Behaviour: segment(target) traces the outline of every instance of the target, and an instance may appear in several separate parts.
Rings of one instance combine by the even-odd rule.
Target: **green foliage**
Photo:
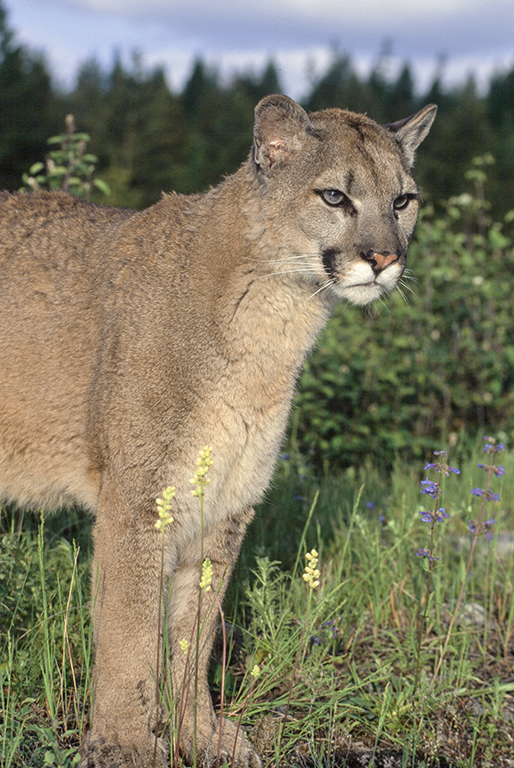
[[[91,191],[95,188],[108,195],[110,190],[106,182],[100,179],[93,179],[97,157],[87,152],[87,144],[90,140],[89,134],[75,132],[75,123],[73,115],[69,114],[65,120],[65,133],[49,138],[47,144],[52,145],[59,145],[59,148],[48,153],[45,163],[39,162],[32,165],[28,174],[24,173],[22,177],[25,186],[21,191],[46,189],[70,192],[81,198],[89,199]]]
[[[393,294],[389,304],[369,311],[343,306],[337,308],[315,351],[306,363],[296,402],[295,427],[291,438],[318,466],[372,463],[389,467],[397,454],[407,457],[425,456],[431,447],[455,443],[459,435],[503,431],[509,439],[514,437],[514,345],[512,337],[512,296],[514,292],[514,258],[511,214],[503,224],[491,219],[488,202],[484,198],[485,170],[491,166],[491,156],[476,158],[468,175],[473,191],[451,198],[441,214],[428,205],[422,212],[408,256],[409,269],[399,293]]]
[[[511,544],[502,552],[498,539],[480,538],[469,577],[465,572],[471,539],[467,523],[474,503],[468,489],[485,478],[475,464],[483,459],[483,440],[471,459],[460,464],[462,474],[444,483],[443,502],[450,516],[436,532],[436,547],[440,560],[434,564],[432,601],[428,609],[429,622],[422,635],[420,684],[416,689],[415,674],[419,624],[426,588],[426,563],[415,555],[418,546],[427,547],[427,525],[421,521],[418,511],[427,506],[420,495],[417,473],[398,463],[389,481],[378,482],[374,473],[361,472],[359,489],[352,471],[340,477],[328,477],[319,485],[309,472],[302,482],[308,505],[320,493],[306,538],[316,541],[316,531],[329,520],[332,530],[319,541],[321,584],[310,595],[294,570],[288,575],[264,557],[257,560],[253,581],[246,591],[247,614],[245,647],[246,671],[256,662],[262,666],[255,697],[248,705],[249,720],[259,722],[272,707],[284,709],[293,679],[292,716],[285,729],[284,749],[313,749],[313,733],[330,744],[339,744],[343,754],[348,754],[352,739],[380,752],[387,746],[398,751],[409,765],[416,749],[420,755],[445,757],[450,765],[485,766],[492,755],[509,754],[508,738],[497,738],[494,723],[504,722],[513,685],[509,680],[511,661],[500,660],[513,623],[512,537],[508,529],[513,490],[511,478],[497,482],[502,501],[493,503],[489,511],[498,521],[502,540]],[[439,680],[431,679],[461,583],[465,594],[464,602],[472,601],[480,607],[483,623],[459,621],[453,630]],[[245,548],[255,550],[255,538],[260,541],[259,515],[270,521],[274,514],[273,497],[260,511]],[[305,627],[308,646],[297,676],[292,672]],[[288,504],[281,502],[286,527],[298,504],[291,494]],[[507,479],[514,468],[514,453],[503,457]],[[473,700],[480,699],[480,715],[473,714]],[[283,499],[280,479],[274,493]],[[309,544],[300,547],[302,557]],[[288,475],[281,463],[281,476]],[[445,738],[451,727],[452,740]]]
[[[476,463],[483,460],[483,440],[471,459],[457,462],[462,472],[443,485],[443,502],[450,516],[436,531],[437,562],[433,571],[433,596],[421,645],[419,686],[414,687],[419,617],[426,589],[425,563],[415,556],[416,548],[427,546],[427,527],[418,514],[427,498],[419,495],[419,468],[397,463],[391,478],[380,478],[375,471],[352,471],[319,481],[298,457],[282,459],[272,492],[261,507],[245,541],[243,556],[249,567],[225,611],[234,629],[232,657],[227,672],[231,694],[224,711],[246,729],[253,726],[253,739],[268,761],[280,743],[280,761],[295,762],[300,754],[339,750],[344,757],[357,740],[370,752],[390,749],[405,757],[417,749],[420,754],[445,757],[450,765],[484,768],[492,755],[509,757],[514,733],[509,719],[514,618],[512,537],[507,526],[514,499],[514,452],[501,454],[506,474],[494,481],[502,502],[487,502],[497,523],[492,542],[479,538],[472,571],[464,581],[463,605],[478,603],[486,620],[480,625],[458,621],[451,635],[440,676],[433,682],[431,675],[449,626],[448,619],[464,575],[471,538],[467,522],[477,501],[468,491],[485,480]],[[91,656],[85,561],[68,542],[37,527],[33,518],[18,519],[11,510],[2,515],[2,547],[0,551],[0,763],[7,768],[48,765],[72,766],[76,763],[78,742],[87,712]],[[281,545],[295,528],[296,564],[287,572],[271,559],[266,535],[279,509],[283,522]],[[319,552],[320,584],[313,589],[301,578],[305,555],[314,545]]]
[[[13,526],[14,519],[13,510],[0,512],[0,700],[0,764],[5,767],[50,765],[70,767],[78,763],[77,746],[85,715],[84,707],[91,681],[90,673],[91,641],[87,603],[89,588],[88,564],[83,559],[79,562],[77,548],[62,537],[47,542],[42,521],[38,532],[31,524],[25,532]]]

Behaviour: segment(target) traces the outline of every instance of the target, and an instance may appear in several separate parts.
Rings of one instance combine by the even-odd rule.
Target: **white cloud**
[[[375,18],[393,14],[397,17],[405,14],[422,18],[428,15],[443,14],[465,13],[482,5],[482,0],[361,0],[357,3],[345,4],[338,0],[260,0],[258,10],[261,15],[275,15],[285,11],[289,13],[313,17],[329,16],[338,18],[342,16],[352,21],[370,21],[370,17]],[[211,0],[196,0],[192,2],[185,0],[176,0],[172,3],[167,0],[147,0],[143,3],[139,0],[60,0],[61,4],[102,13],[111,13],[126,17],[130,16],[149,15],[167,16],[188,11],[194,6],[197,12],[215,10],[219,15],[241,10],[241,3],[236,0]],[[247,5],[247,13],[255,12],[255,6]]]
[[[418,0],[361,0],[352,3],[341,0],[265,0],[249,3],[242,0],[100,0],[45,0],[45,4],[67,11],[80,11],[106,24],[115,23],[146,25],[160,25],[163,33],[167,33],[171,43],[180,38],[193,45],[213,50],[251,48],[282,49],[323,45],[339,40],[346,49],[377,49],[384,39],[392,39],[401,55],[417,55],[445,53],[459,55],[474,52],[479,55],[481,49],[497,50],[500,55],[506,47],[512,50],[512,30],[514,26],[514,3],[510,0]],[[14,5],[24,0],[10,0]]]
[[[45,51],[57,78],[69,86],[80,62],[94,55],[105,65],[112,61],[114,49],[128,57],[133,50],[139,50],[148,65],[164,64],[173,88],[180,88],[189,73],[193,59],[199,55],[226,74],[253,66],[257,70],[271,55],[277,62],[285,89],[295,98],[308,91],[307,62],[312,60],[319,74],[327,67],[333,47],[350,54],[359,71],[367,71],[376,60],[385,40],[392,41],[393,65],[407,60],[411,63],[422,87],[431,80],[439,54],[448,56],[446,71],[449,81],[462,80],[471,70],[486,78],[498,65],[513,66],[514,1],[508,0],[426,0],[361,0],[351,3],[340,0],[261,0],[251,3],[240,0],[43,0],[2,0],[10,13],[9,22],[20,40]]]

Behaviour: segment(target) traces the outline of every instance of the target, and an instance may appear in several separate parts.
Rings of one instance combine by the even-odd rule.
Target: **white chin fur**
[[[385,290],[378,285],[374,283],[367,285],[361,285],[343,288],[339,291],[342,298],[355,305],[366,305],[378,299]]]
[[[403,271],[401,267],[396,263],[391,265],[376,277],[368,264],[363,263],[355,265],[349,273],[338,284],[336,289],[341,298],[345,299],[355,305],[364,305],[372,302],[378,299],[383,293],[392,291],[395,287]]]

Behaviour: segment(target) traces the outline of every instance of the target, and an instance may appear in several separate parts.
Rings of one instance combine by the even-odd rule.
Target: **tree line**
[[[270,92],[283,92],[278,71],[272,60],[259,72],[237,74],[228,82],[198,58],[181,92],[171,90],[161,67],[147,69],[136,54],[128,66],[118,55],[107,69],[93,59],[81,64],[73,88],[64,93],[55,85],[43,57],[17,42],[0,0],[0,188],[12,190],[19,188],[22,174],[49,151],[45,139],[63,130],[65,114],[73,113],[77,129],[91,135],[90,150],[99,157],[98,173],[112,188],[107,203],[141,208],[157,200],[162,191],[194,192],[203,190],[235,170],[246,157],[251,143],[254,104]],[[387,72],[384,58],[380,58],[369,74],[359,76],[349,56],[335,52],[327,69],[314,80],[302,103],[310,111],[334,106],[364,112],[380,122],[398,120],[430,102],[439,104],[439,116],[417,162],[417,176],[425,198],[439,201],[463,191],[465,173],[474,157],[489,152],[496,160],[489,172],[488,197],[499,216],[514,206],[514,69],[491,76],[485,93],[481,93],[472,74],[464,84],[448,87],[443,84],[444,67],[436,67],[434,77],[426,93],[417,93],[411,68],[407,62],[393,78]]]

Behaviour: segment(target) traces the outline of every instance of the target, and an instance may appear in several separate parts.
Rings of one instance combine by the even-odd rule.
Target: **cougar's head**
[[[404,270],[408,241],[415,225],[419,207],[419,191],[410,173],[416,149],[428,133],[436,114],[436,106],[430,104],[414,115],[399,122],[382,127],[365,116],[338,109],[332,109],[308,114],[297,104],[286,96],[274,95],[263,98],[256,108],[253,150],[250,161],[259,181],[261,208],[266,224],[266,236],[280,268],[295,280],[303,282],[332,302],[343,298],[354,304],[365,304],[394,289]]]

